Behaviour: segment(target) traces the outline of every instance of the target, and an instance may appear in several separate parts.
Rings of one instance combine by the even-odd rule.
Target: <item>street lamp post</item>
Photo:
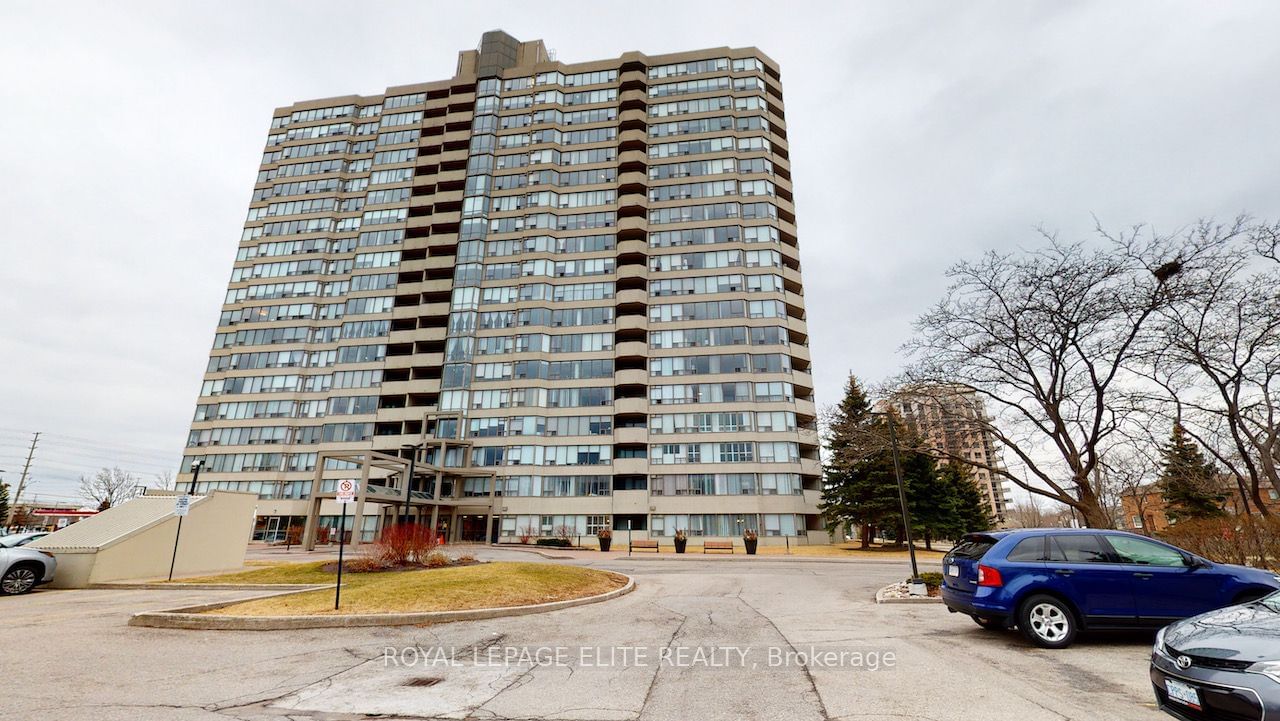
[[[194,495],[196,492],[196,485],[201,471],[205,462],[203,458],[198,460],[193,461],[191,465],[193,476],[191,483],[190,494]]]
[[[895,476],[898,488],[901,511],[903,519],[905,541],[908,547],[912,576],[909,583],[913,589],[923,583],[919,575],[918,566],[911,531],[911,523],[905,486],[902,475],[895,426],[895,420],[892,414],[887,412],[873,412],[873,415],[881,415],[886,417],[889,429],[889,433]]]

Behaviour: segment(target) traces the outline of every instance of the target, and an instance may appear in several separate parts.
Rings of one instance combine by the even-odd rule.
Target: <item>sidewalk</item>
[[[511,544],[501,544],[487,547],[493,550],[529,553],[553,560],[598,561],[638,560],[643,561],[655,560],[688,562],[701,560],[708,561],[819,563],[891,565],[909,566],[910,560],[905,551],[901,557],[876,558],[865,555],[842,557],[777,553],[749,555],[739,548],[732,554],[719,552],[703,554],[700,549],[681,554],[668,547],[662,547],[658,554],[648,550],[638,550],[628,554],[626,549],[603,552],[593,549],[518,546]],[[938,566],[941,562],[940,557],[918,557],[918,565]]]

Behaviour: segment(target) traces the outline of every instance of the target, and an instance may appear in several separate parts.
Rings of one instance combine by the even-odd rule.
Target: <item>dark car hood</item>
[[[1166,646],[1188,655],[1243,661],[1275,660],[1280,657],[1280,602],[1270,600],[1271,607],[1261,603],[1253,603],[1223,608],[1175,623],[1166,629],[1164,639]]]

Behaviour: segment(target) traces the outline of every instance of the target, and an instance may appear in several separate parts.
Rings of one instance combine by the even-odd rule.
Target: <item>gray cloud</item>
[[[1168,231],[1201,215],[1280,215],[1280,138],[1275,131],[1280,53],[1271,36],[1280,15],[1274,3],[1113,2],[897,2],[792,3],[779,18],[776,3],[648,3],[649,16],[614,3],[498,3],[499,12],[476,13],[445,3],[377,3],[362,17],[343,2],[181,4],[8,3],[0,13],[7,40],[0,48],[0,134],[7,139],[0,274],[0,465],[14,481],[28,430],[50,433],[37,456],[34,492],[72,496],[77,474],[116,463],[143,474],[177,466],[272,109],[295,100],[355,93],[452,75],[457,51],[496,26],[524,39],[542,38],[568,63],[639,50],[654,54],[708,46],[758,46],[782,64],[819,403],[836,401],[846,370],[876,381],[894,372],[913,317],[941,295],[944,268],[959,257],[1032,243],[1037,223],[1074,235],[1088,232],[1093,212],[1112,227],[1147,221]]]

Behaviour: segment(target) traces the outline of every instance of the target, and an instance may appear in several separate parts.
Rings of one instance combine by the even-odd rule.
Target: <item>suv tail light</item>
[[[1003,586],[1003,581],[1000,572],[993,568],[983,565],[978,565],[977,585],[987,587],[999,587]]]

